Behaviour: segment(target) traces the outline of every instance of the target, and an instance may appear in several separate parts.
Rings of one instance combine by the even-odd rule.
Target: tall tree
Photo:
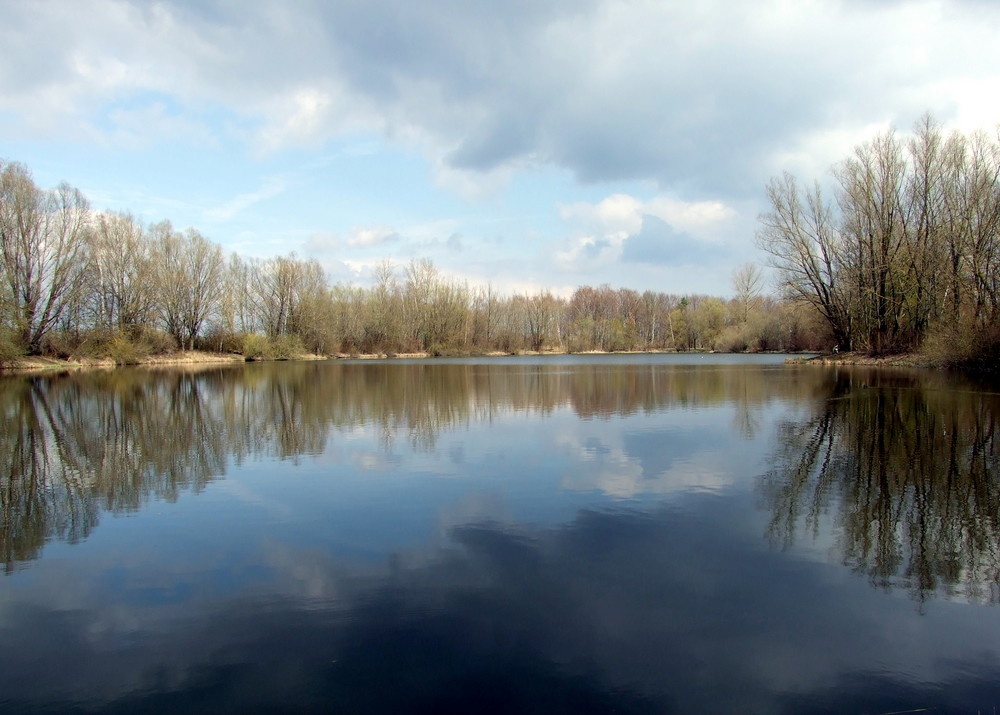
[[[152,319],[155,303],[150,245],[139,222],[129,213],[101,213],[95,217],[90,235],[90,258],[88,269],[89,310],[92,324],[128,332],[147,326]]]
[[[764,275],[760,267],[749,261],[735,269],[732,276],[732,282],[740,312],[740,319],[744,324],[748,321],[750,313],[760,302],[760,296],[764,286]]]
[[[836,226],[830,205],[825,201],[817,184],[803,196],[795,178],[787,172],[780,178],[772,179],[767,188],[767,195],[772,209],[760,217],[761,226],[757,234],[757,245],[770,256],[771,264],[777,271],[782,289],[793,300],[805,302],[813,306],[829,325],[836,342],[845,349],[852,347],[848,295],[840,280],[843,248],[842,237]]]
[[[49,333],[79,296],[84,280],[89,206],[81,192],[65,183],[50,191],[39,190],[24,164],[0,162],[0,258],[2,262],[7,320],[28,352],[40,352],[43,338]]]
[[[175,339],[181,348],[192,349],[202,327],[216,308],[222,285],[223,254],[220,247],[205,238],[193,228],[182,234],[174,230],[168,221],[152,226],[150,232],[153,239],[154,262],[160,314],[165,328]]]
[[[907,168],[902,145],[895,133],[890,131],[879,135],[856,148],[853,156],[844,161],[835,172],[841,189],[838,195],[843,237],[848,246],[840,255],[854,292],[855,334],[862,339],[866,347],[878,353],[906,347],[902,341],[906,337],[903,324],[905,258],[910,208],[906,199],[906,180]]]

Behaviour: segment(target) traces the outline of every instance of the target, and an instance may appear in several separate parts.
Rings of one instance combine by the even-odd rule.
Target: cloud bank
[[[187,0],[24,3],[4,0],[0,42],[0,127],[7,138],[0,155],[46,143],[93,144],[113,153],[179,146],[197,161],[197,147],[233,151],[261,165],[258,186],[235,192],[236,203],[216,207],[217,219],[236,214],[249,202],[278,195],[265,179],[287,169],[271,165],[329,150],[332,143],[376,138],[379,145],[426,162],[429,182],[461,203],[489,201],[522,177],[548,171],[564,177],[594,206],[617,195],[732,213],[742,203],[740,242],[749,245],[765,181],[783,169],[820,177],[857,142],[890,125],[906,129],[927,110],[949,127],[992,129],[1000,117],[1000,5],[963,0],[884,3],[849,0],[678,3],[649,0],[571,0],[433,3],[297,0],[281,3]],[[577,262],[656,265],[673,262],[676,251],[700,237],[680,214],[632,213],[626,235],[545,234],[550,246],[531,260],[566,265]],[[403,223],[372,215],[344,217],[340,226],[317,220],[302,231],[346,233],[355,225],[382,225],[406,238]],[[463,246],[487,238],[462,230],[437,237],[446,256],[448,236],[461,233]],[[444,221],[444,215],[422,215],[415,222]],[[552,196],[550,211],[567,198]],[[702,246],[702,262],[716,256]]]

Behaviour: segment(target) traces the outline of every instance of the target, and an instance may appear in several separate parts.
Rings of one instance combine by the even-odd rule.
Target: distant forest
[[[426,258],[398,266],[387,260],[376,266],[371,288],[330,284],[318,261],[293,254],[261,260],[228,254],[193,228],[178,232],[168,221],[146,226],[130,213],[94,212],[81,192],[65,183],[53,189],[40,189],[23,163],[0,161],[0,364],[26,354],[66,357],[108,357],[125,364],[152,354],[194,349],[240,353],[249,358],[279,358],[303,354],[405,353],[456,354],[533,351],[782,351],[856,349],[877,353],[935,349],[952,362],[996,357],[1000,311],[1000,153],[997,142],[981,133],[944,135],[929,117],[905,141],[890,131],[863,145],[834,169],[835,188],[829,201],[817,185],[804,191],[790,174],[769,184],[770,211],[762,216],[757,240],[780,279],[778,296],[765,295],[763,269],[750,263],[733,272],[733,299],[585,285],[566,298],[549,293],[511,294],[490,286],[474,287],[445,277]]]

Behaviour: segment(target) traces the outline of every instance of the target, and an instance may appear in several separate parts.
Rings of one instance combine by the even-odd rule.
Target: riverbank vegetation
[[[21,357],[39,355],[82,360],[104,358],[123,365],[178,351],[200,350],[242,355],[249,359],[279,359],[304,354],[466,354],[527,351],[744,350],[809,350],[828,342],[826,331],[810,308],[763,295],[762,270],[749,264],[734,274],[735,298],[584,286],[564,298],[548,292],[511,295],[491,286],[473,287],[442,275],[430,260],[415,260],[401,267],[386,261],[376,267],[371,288],[329,284],[320,263],[291,254],[261,260],[226,253],[195,229],[177,230],[168,221],[146,226],[129,213],[94,212],[81,192],[65,184],[49,191],[37,187],[25,165],[0,162],[0,364],[9,364]]]
[[[762,217],[757,243],[771,258],[781,284],[777,295],[766,295],[763,270],[750,263],[733,273],[733,298],[583,285],[566,298],[546,291],[514,295],[492,286],[473,287],[445,276],[426,258],[400,266],[386,261],[376,267],[371,288],[330,283],[318,261],[291,254],[264,259],[228,254],[194,228],[179,231],[166,221],[147,226],[131,214],[93,211],[80,191],[66,184],[48,190],[38,187],[24,164],[0,161],[0,367],[34,355],[130,364],[177,351],[203,350],[255,359],[279,359],[305,354],[474,354],[531,351],[829,351],[833,346],[873,354],[923,351],[939,364],[993,364],[1000,353],[1000,149],[983,134],[945,134],[927,117],[905,141],[891,131],[876,137],[835,168],[833,199],[826,199],[818,186],[803,190],[791,174],[772,181],[768,188],[771,210]]]
[[[790,173],[773,180],[768,187],[770,210],[762,218],[757,244],[771,257],[785,295],[813,308],[823,319],[841,350],[853,350],[876,356],[919,351],[937,364],[992,367],[1000,360],[1000,142],[982,132],[945,134],[932,118],[925,116],[907,138],[889,130],[858,146],[851,155],[833,168],[833,187],[828,198],[818,182],[803,188]]]

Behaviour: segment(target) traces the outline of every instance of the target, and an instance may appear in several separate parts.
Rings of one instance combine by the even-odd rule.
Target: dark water
[[[530,360],[277,364],[156,372],[138,370],[0,379],[0,475],[2,575],[0,579],[0,710],[63,712],[625,712],[991,712],[1000,707],[1000,399],[994,387],[940,374],[783,366],[778,358],[599,357]]]

